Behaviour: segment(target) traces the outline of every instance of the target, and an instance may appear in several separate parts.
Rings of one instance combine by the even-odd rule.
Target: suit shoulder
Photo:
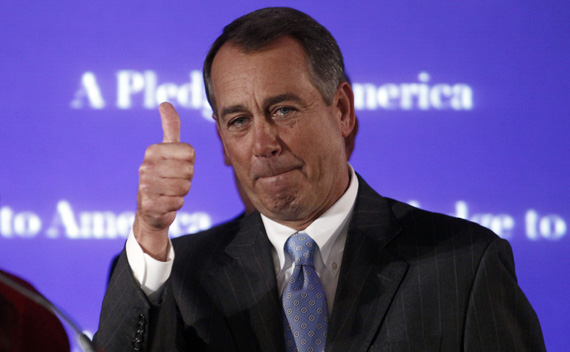
[[[172,270],[184,274],[187,280],[194,276],[198,277],[204,272],[203,267],[212,261],[222,260],[226,257],[224,250],[233,239],[238,232],[240,227],[240,220],[232,220],[218,225],[207,230],[191,234],[185,235],[172,239],[172,245],[175,252],[175,258]]]
[[[452,239],[455,241],[479,243],[485,246],[500,238],[493,231],[476,223],[466,220],[443,214],[420,209],[405,203],[395,200],[387,198],[394,214],[404,231],[415,234],[421,233],[424,238],[429,238],[441,240]]]

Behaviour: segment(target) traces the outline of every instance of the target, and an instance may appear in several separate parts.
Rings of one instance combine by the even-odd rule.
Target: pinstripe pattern
[[[403,203],[380,197],[360,178],[360,188],[350,225],[332,314],[330,318],[326,351],[545,351],[538,318],[517,284],[510,245],[486,229],[469,222],[416,209]],[[199,234],[179,238],[173,241],[177,255],[171,277],[167,283],[160,309],[152,308],[132,278],[123,254],[112,279],[103,306],[99,331],[95,340],[107,351],[132,351],[132,338],[135,334],[138,318],[141,314],[149,317],[149,323],[145,330],[145,350],[186,351],[284,351],[280,303],[269,242],[258,213],[238,221],[233,221]]]

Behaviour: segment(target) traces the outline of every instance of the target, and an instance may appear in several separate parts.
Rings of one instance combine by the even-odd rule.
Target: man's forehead
[[[305,54],[300,44],[296,40],[289,38],[282,38],[281,40],[275,41],[259,50],[247,52],[235,44],[227,43],[219,50],[213,62],[211,79],[219,110],[245,104],[241,100],[245,97],[254,98],[260,101],[265,101],[274,97],[286,95],[293,96],[300,87],[311,83]]]

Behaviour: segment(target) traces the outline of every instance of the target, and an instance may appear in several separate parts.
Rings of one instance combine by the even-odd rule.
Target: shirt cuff
[[[126,244],[126,254],[130,267],[135,278],[140,285],[144,293],[148,296],[158,291],[169,278],[172,268],[174,257],[174,251],[169,239],[167,260],[164,262],[156,260],[144,252],[142,248],[135,238],[133,230],[131,228]]]

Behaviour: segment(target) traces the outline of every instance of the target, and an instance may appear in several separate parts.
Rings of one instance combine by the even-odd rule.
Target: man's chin
[[[294,197],[290,196],[288,197],[275,197],[267,199],[266,198],[266,202],[262,202],[257,208],[261,213],[270,218],[279,222],[284,221],[297,221],[301,219],[303,215],[302,207],[299,207],[297,199]]]

